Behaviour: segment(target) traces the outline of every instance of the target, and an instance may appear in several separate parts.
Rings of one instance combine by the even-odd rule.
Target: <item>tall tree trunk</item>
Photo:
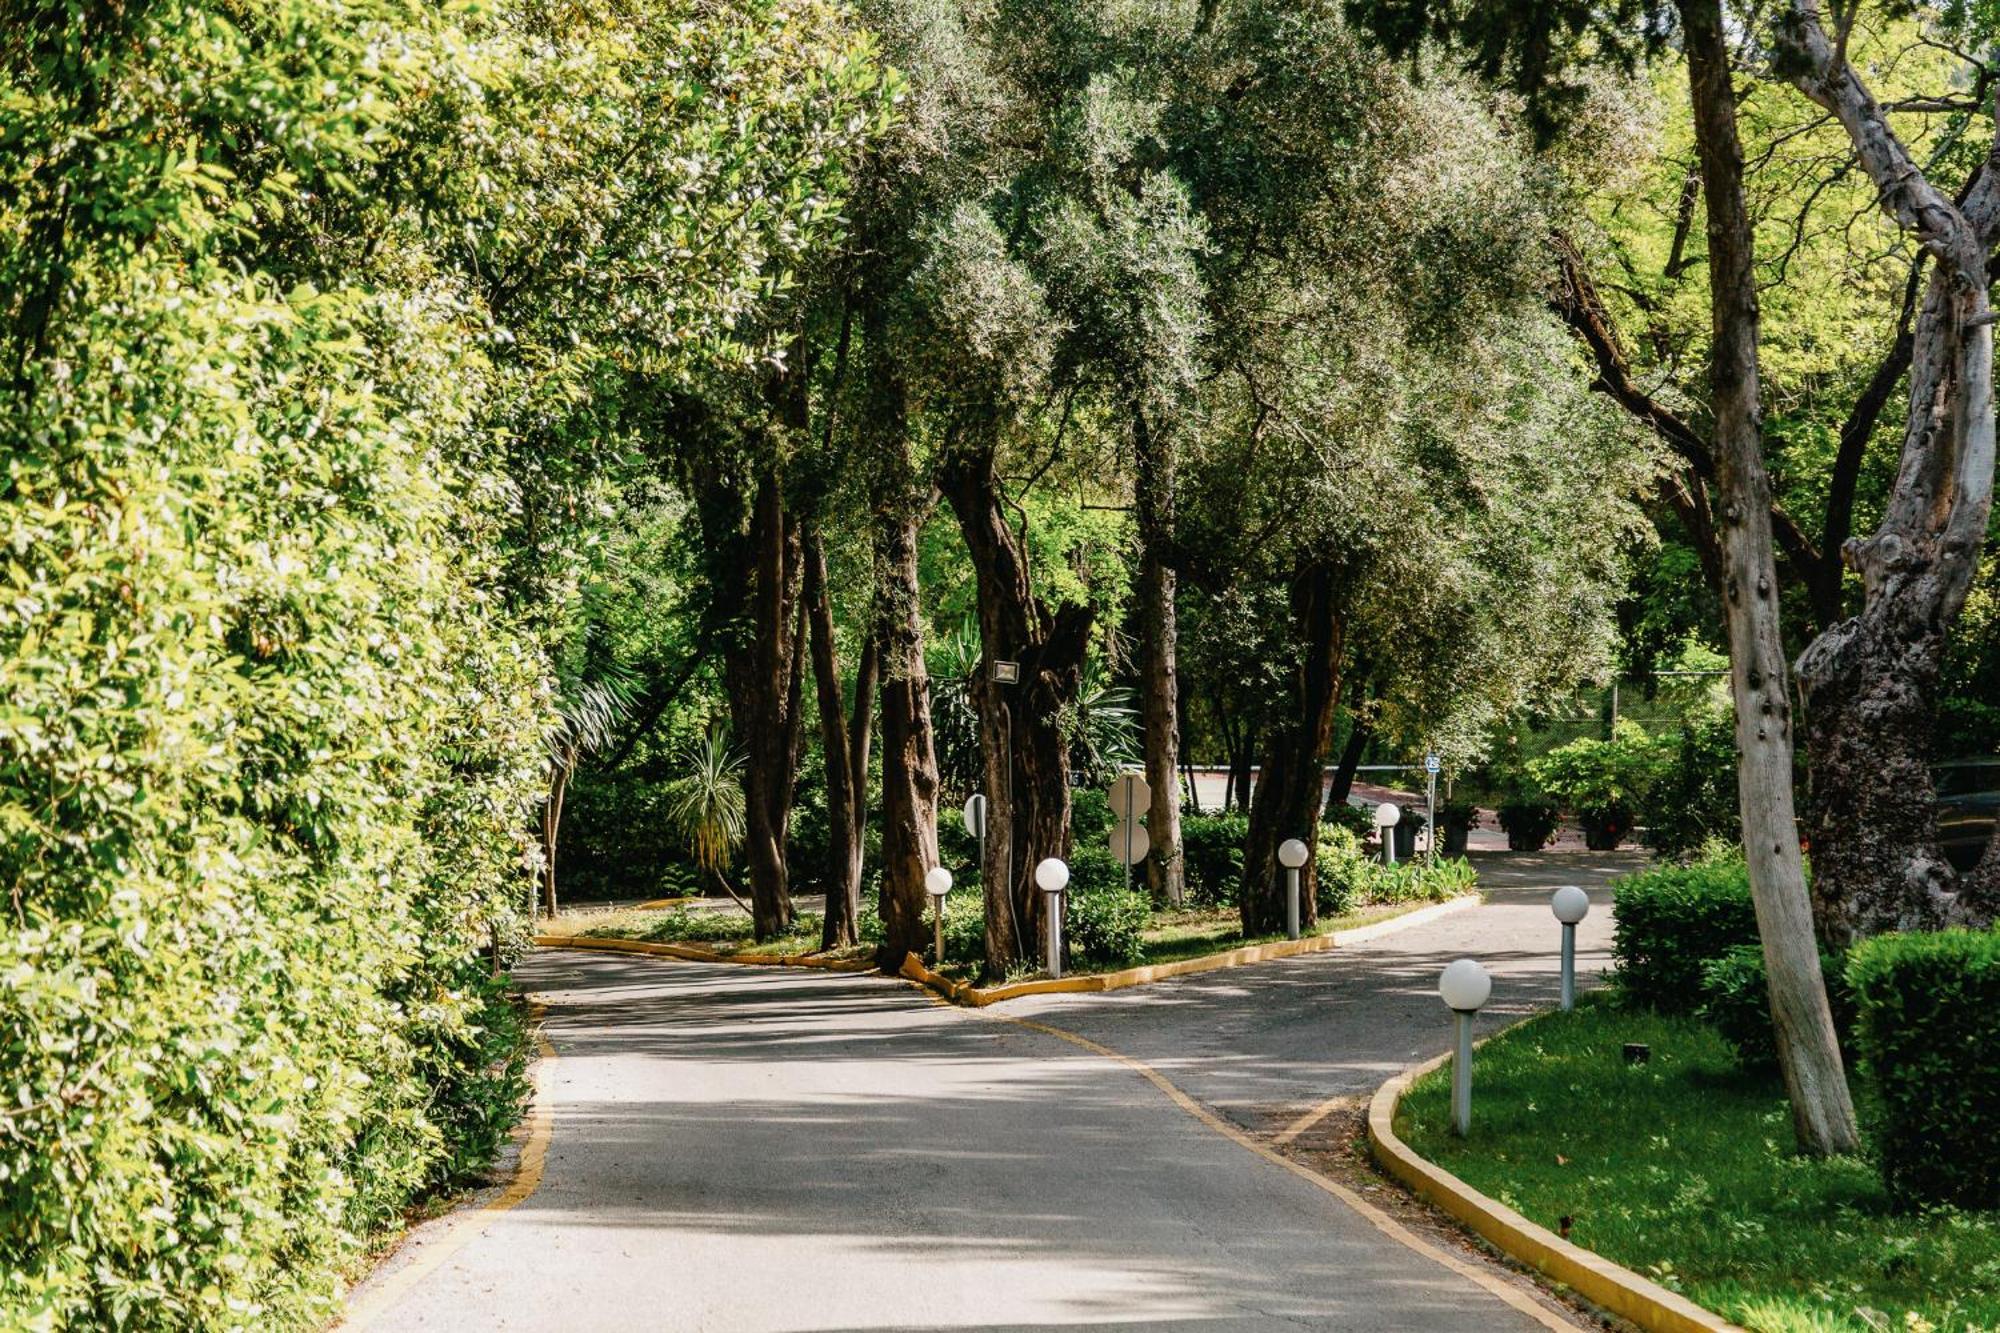
[[[1281,843],[1295,837],[1316,851],[1325,763],[1337,707],[1345,623],[1337,602],[1337,583],[1332,568],[1321,564],[1303,572],[1294,583],[1291,600],[1298,655],[1284,709],[1268,731],[1262,770],[1251,806],[1239,911],[1245,936],[1282,930],[1286,923],[1286,888],[1276,854]],[[1314,859],[1310,854],[1301,873],[1301,925],[1309,929],[1316,921]]]
[[[1147,862],[1148,883],[1154,900],[1179,905],[1185,895],[1180,818],[1176,576],[1172,563],[1176,462],[1173,440],[1169,433],[1150,429],[1143,411],[1134,411],[1134,425],[1137,459],[1137,509],[1141,556],[1138,585],[1140,629],[1141,700],[1144,735],[1144,769],[1152,793],[1147,830],[1152,847]]]
[[[1358,658],[1353,668],[1354,680],[1349,709],[1350,728],[1337,763],[1326,801],[1327,809],[1334,809],[1348,803],[1361,758],[1372,735],[1372,726],[1362,712],[1369,699],[1367,668]]]
[[[1818,929],[1836,947],[1880,931],[1991,922],[1995,905],[1979,874],[1962,883],[1939,851],[1930,768],[1937,691],[1946,640],[1972,586],[1991,514],[1995,447],[1989,259],[2000,224],[2000,144],[1957,203],[1933,186],[1892,132],[1885,115],[1822,25],[1819,4],[1796,0],[1780,27],[1797,87],[1841,122],[1884,207],[1937,261],[1912,338],[1909,409],[1898,476],[1875,535],[1845,544],[1841,554],[1863,579],[1861,613],[1828,628],[1799,658],[1813,780],[1814,897]]]
[[[542,811],[543,857],[543,905],[545,914],[552,918],[558,914],[556,856],[563,805],[570,774],[569,767],[558,763],[551,765],[550,793]]]
[[[876,958],[884,970],[895,971],[908,953],[921,953],[929,941],[925,878],[938,863],[937,806],[940,788],[923,640],[918,567],[919,533],[933,499],[929,482],[917,482],[901,370],[893,347],[886,302],[872,292],[884,275],[872,273],[863,311],[864,346],[867,350],[863,453],[876,469],[869,482],[875,518],[874,557],[876,591],[871,630],[878,650],[882,720],[882,878],[878,910],[885,934]]]
[[[926,874],[939,863],[936,827],[939,778],[931,720],[928,676],[922,647],[917,554],[920,508],[906,501],[879,530],[876,632],[880,641],[883,748],[883,876],[880,910],[885,936],[878,957],[885,969],[894,969],[908,953],[921,953],[928,941]]]
[[[824,949],[851,946],[858,941],[859,895],[863,869],[867,763],[875,670],[879,658],[874,633],[867,634],[857,671],[853,722],[846,716],[822,539],[816,527],[808,527],[803,538],[803,588],[809,627],[826,785],[831,861],[821,943]]]
[[[737,635],[726,656],[733,728],[744,753],[745,853],[749,869],[754,934],[761,941],[789,928],[794,914],[789,891],[786,848],[798,745],[801,649],[798,612],[801,565],[798,524],[785,505],[778,476],[767,467],[757,479],[748,540],[751,562],[747,633]]]
[[[1757,354],[1758,306],[1752,232],[1743,191],[1743,169],[1727,43],[1719,0],[1686,0],[1680,5],[1707,213],[1713,334],[1711,375],[1717,451],[1716,472],[1725,615],[1730,644],[1745,852],[1767,973],[1778,1053],[1800,1147],[1816,1156],[1858,1151],[1858,1132],[1823,981],[1802,865],[1793,802],[1793,754],[1787,661],[1781,641],[1768,477],[1762,455]]]
[[[986,863],[984,867],[986,968],[988,976],[1003,976],[1016,962],[1039,957],[1044,923],[1043,894],[1034,886],[1033,871],[1042,859],[1070,854],[1070,811],[1067,754],[1061,719],[1077,700],[1093,610],[1086,605],[1066,605],[1052,612],[1033,592],[1025,551],[1005,518],[990,446],[956,453],[946,460],[941,479],[975,569],[983,656],[971,693],[979,717],[988,805]],[[1019,663],[1019,683],[1007,686],[991,679],[995,660]]]

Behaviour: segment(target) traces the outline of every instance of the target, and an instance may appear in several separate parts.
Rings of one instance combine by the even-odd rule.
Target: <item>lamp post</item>
[[[1475,960],[1462,958],[1448,965],[1441,974],[1438,987],[1441,998],[1454,1012],[1456,1023],[1456,1048],[1453,1060],[1452,1089],[1453,1132],[1462,1137],[1469,1133],[1473,1019],[1490,997],[1492,983],[1489,973]]]
[[[1303,841],[1295,838],[1283,841],[1277,852],[1278,859],[1286,871],[1287,885],[1286,921],[1288,939],[1297,940],[1301,932],[1301,869],[1307,862],[1309,850]]]
[[[925,879],[925,888],[931,899],[934,922],[934,965],[942,967],[944,960],[944,929],[943,914],[947,895],[953,884],[953,874],[944,866],[936,866],[927,872]]]
[[[1590,907],[1589,896],[1580,886],[1569,885],[1557,888],[1551,897],[1551,910],[1562,926],[1561,955],[1561,1010],[1573,1010],[1575,995],[1575,945],[1576,927],[1587,914]]]
[[[1394,865],[1396,860],[1395,850],[1394,829],[1401,819],[1400,807],[1390,802],[1383,802],[1376,807],[1374,816],[1382,846],[1384,864]]]
[[[1045,893],[1047,957],[1046,968],[1051,978],[1061,978],[1061,917],[1062,895],[1070,877],[1069,867],[1059,858],[1050,857],[1037,864],[1034,876],[1037,886]]]

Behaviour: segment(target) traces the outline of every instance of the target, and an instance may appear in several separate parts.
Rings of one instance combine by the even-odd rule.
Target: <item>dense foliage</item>
[[[538,856],[530,832],[562,721],[551,641],[576,574],[557,524],[529,521],[577,485],[587,455],[574,421],[614,416],[605,385],[636,362],[635,332],[658,358],[730,357],[732,324],[769,289],[782,255],[823,230],[835,154],[856,139],[870,93],[867,51],[828,9],[760,3],[687,21],[662,11],[521,5],[446,10],[391,0],[241,6],[165,0],[117,6],[22,5],[10,10],[0,111],[0,568],[0,876],[10,893],[0,944],[0,1035],[9,1104],[0,1114],[0,1325],[270,1329],[323,1323],[342,1272],[411,1199],[485,1163],[517,1114],[524,1039],[498,974],[520,944]],[[713,170],[690,174],[667,158],[705,153]],[[762,106],[746,137],[741,98]]]
[[[1900,1202],[1913,1205],[1944,1203],[1973,1208],[2000,1207],[2000,1161],[1991,1149],[2000,1125],[2000,1077],[1996,1077],[1995,1052],[2000,1050],[2000,933],[1955,930],[1931,934],[1885,935],[1862,943],[1851,954],[1846,978],[1854,999],[1863,1072],[1874,1088],[1882,1107],[1879,1151],[1885,1184]]]
[[[1702,1002],[1704,969],[1740,945],[1757,941],[1757,928],[1746,872],[1740,856],[1722,855],[1686,866],[1661,866],[1620,879],[1614,889],[1616,982],[1633,1002],[1666,1013],[1692,1013]]]

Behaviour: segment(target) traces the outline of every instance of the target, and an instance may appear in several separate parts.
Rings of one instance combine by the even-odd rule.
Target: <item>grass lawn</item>
[[[738,911],[675,906],[564,914],[542,924],[541,934],[696,944],[723,953],[798,954],[818,951],[822,919],[815,914],[800,914],[791,933],[759,944],[751,937],[748,920]],[[1282,933],[1244,938],[1235,906],[1154,912],[1144,932],[1144,963],[1162,963],[1207,955],[1284,938]],[[1367,905],[1319,922],[1314,933],[1323,934],[1369,924],[1432,904],[1421,902]],[[824,954],[830,958],[864,958],[872,955],[872,943]],[[938,970],[956,978],[970,977],[973,967],[955,960]],[[1112,966],[1072,965],[1069,976],[1111,971],[1130,964]],[[1025,967],[1013,980],[1027,979],[1041,973]]]
[[[1571,1217],[1570,1239],[1670,1287],[1718,1314],[1757,1330],[1986,1330],[2000,1328],[2000,1213],[1893,1212],[1871,1163],[1856,1159],[1813,1161],[1794,1155],[1788,1107],[1775,1073],[1741,1072],[1723,1040],[1705,1023],[1628,1012],[1594,996],[1569,1015],[1549,1014],[1485,1044],[1475,1060],[1472,1133],[1461,1141],[1449,1131],[1448,1065],[1421,1080],[1401,1103],[1396,1129],[1415,1150],[1552,1231]],[[1650,1045],[1650,1062],[1628,1066],[1621,1055],[1626,1041]]]

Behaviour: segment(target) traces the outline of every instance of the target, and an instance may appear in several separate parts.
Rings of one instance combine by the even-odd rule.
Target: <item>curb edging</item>
[[[1670,1290],[1554,1234],[1418,1155],[1393,1130],[1394,1111],[1413,1081],[1451,1060],[1449,1052],[1405,1070],[1379,1087],[1368,1104],[1366,1135],[1372,1156],[1383,1169],[1421,1199],[1444,1212],[1512,1258],[1570,1289],[1605,1310],[1629,1320],[1651,1333],[1743,1333],[1742,1329]]]
[[[804,968],[855,973],[878,971],[874,962],[857,959],[830,959],[814,954],[726,954],[692,945],[633,940],[619,938],[536,934],[533,940],[535,947],[579,949],[673,957],[687,961]]]

